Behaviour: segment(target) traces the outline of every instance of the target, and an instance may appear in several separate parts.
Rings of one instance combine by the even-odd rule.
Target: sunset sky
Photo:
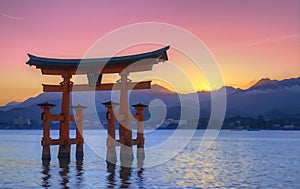
[[[24,1],[10,0],[0,0],[0,7],[0,62],[1,66],[0,75],[0,85],[1,89],[0,106],[12,101],[21,101],[37,95],[42,92],[41,84],[51,81],[60,81],[52,76],[42,76],[39,70],[25,64],[28,59],[27,53],[41,56],[63,58],[81,58],[95,42],[106,34],[123,26],[143,22],[161,22],[178,26],[194,34],[209,48],[216,59],[224,78],[224,84],[245,89],[262,78],[281,79],[300,76],[300,0],[212,0],[202,1],[194,0],[182,1],[178,0],[126,1],[117,0],[101,1],[40,1],[28,0]],[[173,64],[181,64],[177,55],[169,58]],[[197,90],[207,89],[204,84],[198,84]],[[135,47],[135,52],[145,52],[145,47],[140,51]],[[189,92],[182,85],[182,92]],[[149,51],[156,50],[149,46]],[[196,84],[197,78],[193,78]]]

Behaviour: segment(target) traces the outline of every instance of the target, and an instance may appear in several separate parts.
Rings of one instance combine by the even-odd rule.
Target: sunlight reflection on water
[[[158,166],[146,168],[122,168],[117,166],[107,170],[105,161],[97,156],[89,147],[85,145],[85,156],[83,164],[77,164],[74,157],[75,149],[72,147],[72,154],[71,163],[67,166],[60,166],[56,157],[58,148],[56,147],[51,148],[52,161],[49,167],[43,167],[41,163],[41,149],[40,145],[41,131],[0,131],[0,188],[39,188],[43,187],[48,188],[96,188],[109,187],[156,188],[219,188],[297,188],[300,184],[299,173],[300,175],[300,146],[298,145],[300,141],[300,132],[294,131],[265,131],[253,132],[241,131],[237,132],[227,131],[222,131],[218,139],[209,150],[202,154],[198,153],[198,147],[203,131],[198,131],[193,139],[185,149],[176,156],[167,162]],[[163,139],[170,131],[161,131],[146,141],[147,145],[151,145],[151,141],[158,141]],[[154,158],[156,156],[151,156],[146,152],[146,157]],[[157,159],[159,162],[159,155]]]

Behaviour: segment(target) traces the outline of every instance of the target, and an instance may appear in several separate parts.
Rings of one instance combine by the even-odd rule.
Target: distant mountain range
[[[262,114],[265,118],[273,119],[278,118],[300,118],[300,77],[278,81],[265,78],[260,80],[255,84],[246,90],[238,89],[231,87],[225,87],[227,94],[227,104],[226,117],[242,116],[243,117],[257,117]],[[193,113],[197,107],[195,106],[200,106],[200,117],[205,118],[210,117],[211,101],[211,93],[218,92],[218,90],[210,92],[204,91],[187,94],[177,94],[159,85],[153,85],[151,89],[147,90],[141,90],[131,91],[129,97],[130,104],[133,104],[141,102],[147,104],[156,99],[161,100],[154,104],[154,109],[160,111],[164,102],[167,108],[167,118],[179,119],[181,112],[181,103],[184,108],[185,119],[198,119],[193,117]],[[12,102],[4,106],[0,107],[0,124],[11,123],[16,119],[20,117],[32,120],[33,121],[40,122],[41,109],[36,104],[47,102],[58,105],[52,109],[52,113],[58,114],[60,112],[61,100],[61,93],[54,93],[43,93],[35,97],[30,98],[21,103]],[[105,109],[102,103],[110,100],[111,92],[109,91],[99,91],[95,93],[95,101],[97,112],[101,119],[105,119]],[[88,97],[83,105],[90,107],[92,105]],[[91,113],[92,112],[87,109],[85,112],[88,118]],[[86,94],[83,92],[79,94],[84,99]],[[147,109],[146,113],[146,117],[150,117],[150,113]],[[200,104],[194,99],[198,97]]]

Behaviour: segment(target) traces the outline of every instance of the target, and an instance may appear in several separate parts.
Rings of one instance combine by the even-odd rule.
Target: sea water
[[[69,165],[59,165],[57,158],[58,146],[51,147],[51,164],[47,167],[42,166],[40,141],[42,136],[42,130],[0,130],[0,188],[121,188],[219,188],[300,188],[300,131],[222,131],[209,149],[199,154],[199,145],[203,137],[204,130],[197,130],[189,142],[185,144],[183,149],[178,151],[167,159],[162,160],[163,153],[171,153],[172,149],[166,149],[163,144],[174,134],[174,130],[161,130],[149,131],[145,136],[145,150],[146,156],[145,167],[126,168],[118,166],[113,170],[106,170],[105,153],[105,143],[106,137],[105,132],[88,130],[84,132],[85,141],[84,150],[85,155],[83,164],[76,164],[75,155],[75,146],[71,150],[71,161]],[[180,130],[182,136],[178,140],[178,145],[189,137],[191,130]],[[148,152],[154,147],[161,148],[162,156]],[[51,138],[57,137],[59,131],[51,131]],[[147,166],[147,158],[151,160],[151,166]],[[71,130],[71,137],[76,133]]]

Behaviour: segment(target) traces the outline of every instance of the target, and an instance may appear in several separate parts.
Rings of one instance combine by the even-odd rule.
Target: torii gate
[[[111,147],[118,145],[122,146],[120,155],[121,163],[133,159],[132,146],[134,144],[138,145],[138,148],[144,148],[143,125],[141,124],[138,125],[138,135],[136,140],[132,140],[131,114],[129,109],[128,96],[128,89],[151,89],[151,81],[145,81],[136,83],[128,80],[128,75],[132,72],[139,72],[152,70],[153,65],[168,60],[166,51],[169,49],[169,45],[165,47],[151,52],[126,56],[107,58],[73,59],[63,59],[39,57],[28,54],[29,60],[26,64],[40,69],[43,75],[61,75],[63,81],[58,85],[51,85],[43,84],[43,92],[62,92],[62,103],[60,115],[52,115],[49,110],[55,105],[47,103],[39,104],[44,111],[42,117],[44,124],[43,137],[41,143],[43,147],[42,160],[44,164],[50,163],[50,145],[59,145],[58,159],[62,162],[70,162],[70,144],[77,144],[76,151],[76,160],[83,160],[83,146],[82,127],[83,117],[82,112],[86,107],[78,105],[73,107],[76,112],[75,116],[70,115],[70,93],[74,90],[78,91],[103,90],[120,90],[120,108],[119,113],[116,117],[111,109],[117,104],[112,102],[102,103],[107,107],[109,116],[107,116],[108,120],[107,159],[114,164],[114,157],[110,156],[116,152]],[[50,139],[50,120],[60,120],[60,126],[59,139]],[[101,83],[102,74],[118,73],[122,79],[117,83]],[[86,74],[88,78],[89,84],[72,85],[71,77],[76,74]],[[137,111],[135,118],[141,122],[145,121],[143,111],[146,106],[141,104],[137,104],[133,106]],[[70,121],[76,121],[76,139],[70,139],[69,134],[69,129]],[[116,118],[120,122],[119,133],[119,140],[115,140],[115,122]]]

